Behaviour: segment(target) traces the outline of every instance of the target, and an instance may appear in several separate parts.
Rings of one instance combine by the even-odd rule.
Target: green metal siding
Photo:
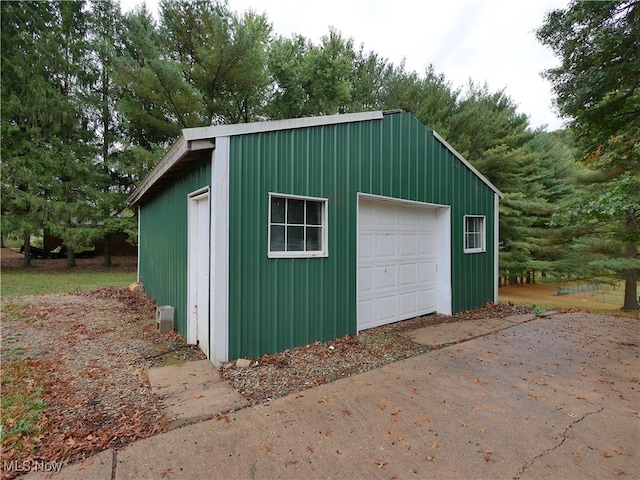
[[[209,185],[211,178],[211,156],[209,154],[176,177],[159,193],[148,202],[140,205],[139,239],[140,245],[139,268],[141,278],[144,284],[146,294],[151,298],[156,300],[158,305],[174,305],[174,325],[186,339],[187,331],[187,259],[188,237],[188,194]]]
[[[494,192],[447,149],[412,114],[396,113],[377,120],[231,137],[229,181],[229,358],[253,357],[320,340],[328,340],[356,331],[356,278],[357,192],[365,193],[451,206],[452,268],[452,307],[454,312],[480,307],[494,298]],[[268,192],[328,198],[329,258],[269,259],[267,255],[268,235]],[[487,252],[479,254],[463,254],[463,215],[486,215]]]

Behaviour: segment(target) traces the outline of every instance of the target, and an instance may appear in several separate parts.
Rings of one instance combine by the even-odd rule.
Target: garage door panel
[[[418,224],[420,231],[433,232],[437,231],[436,213],[434,208],[430,211],[425,211],[419,215]]]
[[[363,267],[358,270],[358,292],[361,294],[369,293],[370,295],[374,289],[374,281],[373,283],[374,275],[374,267]]]
[[[436,295],[434,289],[426,289],[420,291],[417,297],[418,301],[418,307],[419,311],[436,311]]]
[[[396,307],[397,299],[396,295],[390,295],[388,296],[384,296],[378,297],[375,301],[376,310],[374,313],[375,325],[380,325],[385,323],[389,323],[395,321],[397,308]]]
[[[420,220],[418,215],[415,209],[408,207],[405,212],[401,215],[396,215],[397,221],[396,220],[397,225],[400,229],[405,228],[409,228],[413,230],[419,225]]]
[[[417,268],[418,266],[414,263],[409,264],[399,265],[399,274],[398,285],[399,287],[416,286],[418,282],[418,275]]]
[[[370,300],[365,300],[358,303],[357,314],[360,319],[366,320],[366,323],[363,323],[363,328],[369,328],[375,326],[374,321],[374,303],[373,299],[368,299]]]
[[[436,243],[436,237],[435,233],[430,234],[420,233],[417,241],[418,249],[417,254],[422,257],[430,257],[435,259],[435,251],[433,247]]]
[[[418,252],[418,239],[415,234],[401,234],[399,237],[399,249],[398,253],[400,257],[415,257]]]
[[[389,264],[391,265],[386,265],[375,267],[375,291],[383,291],[393,289],[396,287],[397,279],[396,273],[397,269],[396,265]]]
[[[401,317],[415,316],[418,310],[418,306],[417,293],[413,291],[398,296],[399,302],[399,313]]]
[[[420,262],[418,266],[419,272],[419,280],[420,284],[435,283],[436,279],[436,275],[437,273],[435,264],[430,262]]]
[[[436,209],[394,202],[360,199],[358,219],[358,329],[360,330],[436,311],[436,260],[437,216]]]
[[[383,257],[392,258],[396,256],[396,236],[385,233],[375,234],[375,246],[374,251],[377,257],[379,258]]]
[[[379,226],[384,227],[396,227],[396,216],[394,210],[391,208],[385,208],[377,209],[376,210],[374,206],[373,217],[373,223]]]
[[[358,258],[363,259],[373,259],[373,245],[374,239],[373,234],[363,234],[358,236]]]

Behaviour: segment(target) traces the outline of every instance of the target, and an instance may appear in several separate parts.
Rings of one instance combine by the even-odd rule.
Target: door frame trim
[[[188,225],[187,252],[187,343],[192,344],[197,344],[197,324],[193,319],[191,310],[193,302],[194,288],[192,281],[192,273],[191,269],[192,261],[192,245],[195,240],[192,235],[193,219],[196,212],[196,204],[206,197],[209,203],[209,233],[208,237],[209,253],[209,281],[211,276],[210,266],[211,254],[211,199],[209,185],[188,194],[188,216],[187,225]],[[207,349],[211,357],[211,333],[212,327],[210,317],[211,301],[208,297],[207,306],[207,316],[209,324],[208,330],[209,334]]]

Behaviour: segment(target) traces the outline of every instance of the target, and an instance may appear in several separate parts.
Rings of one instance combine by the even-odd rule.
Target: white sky
[[[429,64],[433,64],[436,72],[444,74],[446,79],[456,87],[465,87],[470,77],[476,84],[487,82],[491,91],[504,89],[519,107],[519,112],[529,115],[531,127],[547,126],[548,131],[563,127],[563,122],[553,111],[551,85],[539,75],[542,71],[559,63],[552,53],[537,41],[533,32],[543,24],[545,12],[566,7],[570,0],[421,0],[227,0],[232,11],[243,12],[251,8],[259,13],[265,13],[273,26],[273,34],[289,37],[296,32],[316,43],[334,26],[345,38],[352,38],[356,47],[363,43],[365,51],[374,51],[397,66],[405,58],[406,69],[422,75]],[[120,0],[123,10],[128,11],[143,0]],[[157,0],[145,0],[151,12],[157,13]]]

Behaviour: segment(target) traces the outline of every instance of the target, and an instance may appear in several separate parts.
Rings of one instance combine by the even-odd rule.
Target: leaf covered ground
[[[124,288],[107,288],[95,291],[71,294],[21,296],[2,300],[2,451],[3,460],[60,462],[67,463],[82,459],[108,448],[117,449],[131,442],[165,431],[171,421],[163,415],[161,402],[149,386],[146,371],[167,361],[178,362],[202,359],[202,354],[189,345],[175,332],[159,334],[155,324],[155,303]],[[372,329],[357,336],[346,336],[331,342],[321,342],[252,360],[253,366],[244,370],[229,364],[221,369],[222,376],[253,405],[374,368],[427,351],[428,347],[413,343],[399,333],[431,324],[477,318],[503,316],[529,312],[530,308],[505,305],[491,305],[483,309],[450,317],[433,315]]]
[[[174,332],[162,334],[157,332],[155,322],[155,304],[142,295],[133,294],[127,288],[108,288],[97,291],[73,294],[14,297],[3,302],[2,331],[2,460],[23,462],[40,461],[68,462],[78,460],[107,448],[117,448],[136,440],[164,431],[169,423],[164,419],[161,404],[149,386],[145,371],[152,366],[162,364],[165,352],[179,353],[186,359],[202,358],[201,354],[190,347]]]

